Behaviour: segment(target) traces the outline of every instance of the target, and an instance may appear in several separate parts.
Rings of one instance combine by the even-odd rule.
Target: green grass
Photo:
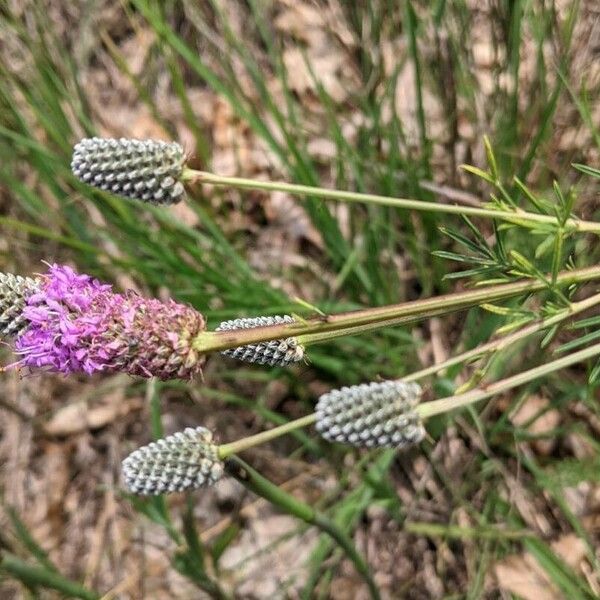
[[[569,162],[585,163],[584,151],[548,161],[556,146],[552,125],[558,110],[573,106],[598,146],[586,85],[569,80],[578,2],[559,20],[552,2],[501,2],[487,18],[493,48],[507,58],[491,68],[492,91],[484,97],[473,74],[475,17],[462,2],[406,2],[403,11],[387,0],[343,4],[349,46],[338,40],[358,81],[341,105],[329,94],[307,52],[304,56],[314,81],[314,102],[308,105],[293,91],[282,53],[294,40],[275,29],[267,3],[254,0],[238,5],[248,33],[241,37],[218,2],[187,3],[132,0],[125,12],[129,27],[148,27],[154,38],[143,73],[136,76],[110,30],[99,32],[90,60],[101,54],[131,85],[156,122],[172,137],[176,130],[155,98],[157,73],[167,78],[170,93],[180,103],[185,124],[195,139],[192,151],[209,169],[212,141],[187,91],[200,85],[217,93],[269,152],[275,177],[296,183],[439,201],[422,183],[442,173],[455,187],[467,183],[485,201],[553,214],[566,219],[571,210],[570,183],[598,174],[590,165],[572,169]],[[40,3],[32,2],[27,20],[3,7],[0,18],[22,61],[0,61],[0,177],[8,210],[0,218],[0,227],[10,243],[1,261],[14,269],[16,256],[25,269],[36,269],[41,260],[72,261],[82,270],[111,281],[126,273],[148,295],[163,291],[202,310],[212,328],[221,320],[243,315],[307,311],[303,305],[258,274],[247,261],[254,236],[230,230],[229,219],[237,198],[225,189],[204,198],[199,190],[188,202],[200,225],[189,227],[166,209],[137,205],[97,192],[74,179],[69,168],[71,147],[81,136],[96,134],[96,121],[80,71],[86,68],[47,21]],[[322,253],[310,248],[306,267],[273,268],[287,281],[303,281],[307,300],[325,312],[403,301],[455,289],[455,279],[509,279],[517,273],[557,272],[572,260],[580,267],[598,261],[598,247],[588,238],[462,221],[458,218],[355,205],[341,209],[313,198],[301,204],[322,241]],[[460,433],[476,430],[489,443],[485,450],[474,448],[457,484],[428,447],[429,465],[446,498],[446,522],[414,525],[393,484],[406,465],[387,452],[363,461],[348,460],[348,451],[324,445],[306,433],[296,433],[288,449],[297,460],[322,461],[342,474],[333,493],[323,498],[319,508],[350,535],[361,524],[370,505],[384,506],[391,519],[416,536],[459,543],[469,538],[475,575],[464,590],[445,590],[478,598],[488,565],[507,554],[529,550],[559,589],[570,598],[591,598],[588,583],[554,555],[547,540],[530,532],[496,489],[504,485],[507,465],[521,464],[524,484],[532,494],[548,493],[563,527],[584,537],[584,525],[559,498],[572,458],[551,455],[543,465],[522,456],[514,441],[527,432],[515,432],[510,420],[470,411],[457,424]],[[265,390],[279,378],[308,413],[314,400],[306,384],[314,378],[335,386],[406,374],[418,366],[418,351],[429,330],[391,329],[310,348],[310,365],[291,372],[235,367],[215,359],[201,390],[202,396],[231,407],[232,418],[251,411],[261,423],[281,423],[291,417],[268,403]],[[164,501],[132,502],[135,509],[166,529],[174,543],[172,566],[214,596],[223,594],[218,576],[221,553],[236,540],[237,527],[207,548],[199,543],[192,511],[171,515]],[[532,318],[536,306],[506,302],[503,313],[475,310],[446,326],[455,346],[475,347],[508,321]],[[342,556],[330,538],[323,537],[313,551],[303,597],[326,597]],[[551,406],[563,411],[575,398],[598,416],[592,365],[584,377],[550,378],[546,383]],[[20,555],[38,566],[18,565],[4,571],[27,584],[42,569],[54,583],[63,581],[16,515],[12,524]],[[482,155],[484,133],[494,146],[487,165],[477,160],[493,185],[459,174],[459,120],[476,131],[464,157],[468,163]],[[400,75],[408,65],[414,71],[415,122],[407,122],[394,102]],[[498,376],[540,361],[528,345],[517,362],[507,350],[481,369]],[[175,382],[150,389],[153,434],[160,435],[160,392],[166,389],[185,397],[192,388]],[[334,143],[335,155],[328,163],[317,159],[306,149],[315,132]],[[502,82],[523,73],[522,55],[526,44],[534,46],[535,76],[508,87]],[[384,46],[402,32],[406,38],[391,73],[384,61]],[[437,139],[426,101],[431,94],[442,104],[443,139]],[[438,393],[454,391],[459,370],[454,368],[434,383]],[[600,452],[594,443],[595,458],[576,464],[582,480],[590,480]],[[446,416],[434,418],[428,430],[436,439],[455,418]],[[242,192],[240,202],[264,219],[256,198]],[[473,528],[459,528],[454,515],[459,507],[472,519]],[[357,113],[363,116],[352,139],[346,136],[344,126]],[[561,436],[580,429],[583,423],[567,418]],[[595,339],[595,322],[580,326],[587,342]],[[277,78],[283,101],[273,95],[266,78]],[[532,384],[509,400],[514,404],[541,384]],[[550,62],[543,46],[550,43],[558,50]],[[587,538],[589,561],[599,568]],[[546,300],[562,301],[550,288]],[[248,388],[258,390],[258,398],[247,398]]]

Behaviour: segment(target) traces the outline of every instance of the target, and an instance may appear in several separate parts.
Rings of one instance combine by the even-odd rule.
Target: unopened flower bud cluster
[[[153,140],[107,139],[94,137],[81,140],[75,147],[71,165],[73,173],[82,181],[98,188],[127,198],[159,204],[173,204],[185,199],[185,190],[181,181],[185,160],[183,148],[177,143]]]
[[[204,427],[189,428],[135,450],[122,462],[122,469],[126,485],[133,493],[143,495],[154,495],[192,490],[212,485],[220,479],[223,474],[223,464],[218,455],[218,446],[213,442],[212,433]]]
[[[421,389],[418,384],[399,381],[385,381],[358,385],[334,390],[321,396],[316,407],[316,429],[326,440],[362,447],[379,447],[402,448],[419,443],[426,433],[420,418],[415,410],[421,395]]]
[[[16,336],[20,333],[28,326],[29,322],[25,317],[23,312],[27,303],[27,298],[37,291],[41,282],[36,279],[15,275],[8,273],[0,273],[0,336]]]
[[[223,355],[245,362],[271,366],[286,366],[300,361],[304,358],[305,349],[294,336],[283,339],[245,345],[223,351]],[[292,316],[285,315],[283,316],[264,316],[249,318],[242,318],[221,322],[215,331],[230,331],[284,324],[290,324],[295,322]]]

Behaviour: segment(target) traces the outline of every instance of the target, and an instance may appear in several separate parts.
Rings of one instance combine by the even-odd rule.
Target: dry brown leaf
[[[529,555],[512,555],[495,565],[494,574],[500,589],[516,594],[524,600],[562,600],[562,595],[551,584],[535,560]]]
[[[352,36],[343,25],[343,21],[335,12],[301,3],[293,2],[275,18],[275,27],[290,38],[292,43],[283,50],[283,61],[288,72],[293,74],[288,83],[291,89],[301,96],[316,92],[318,82],[334,102],[340,103],[347,99],[354,77],[345,52],[341,50],[336,39],[352,40]],[[319,102],[314,108],[320,108]],[[298,44],[299,39],[303,44]]]
[[[170,207],[169,209],[172,215],[175,220],[182,223],[191,228],[196,227],[200,222],[198,215],[190,206],[190,205],[184,202],[181,202]]]
[[[361,582],[349,575],[336,577],[331,582],[330,594],[329,598],[332,600],[367,600],[369,596],[366,590],[360,589]]]
[[[512,555],[495,564],[493,571],[500,589],[516,594],[526,600],[560,600],[565,597],[553,584],[544,570],[530,553],[526,553],[519,555]],[[553,551],[566,563],[576,571],[581,571],[582,563],[586,553],[586,544],[573,533],[562,537],[551,544]]]
[[[314,138],[310,140],[307,145],[307,152],[316,160],[330,161],[337,156],[337,146],[333,141],[327,138]]]
[[[316,532],[310,530],[300,538],[294,535],[286,539],[286,536],[297,530],[298,524],[296,520],[286,515],[263,516],[251,521],[239,537],[239,542],[226,550],[221,560],[221,567],[225,569],[235,569],[238,578],[246,581],[235,591],[241,597],[251,596],[259,588],[263,598],[275,598],[283,583],[288,580],[292,574],[300,580],[305,576],[306,564],[317,537]]]
[[[99,429],[134,410],[139,410],[144,403],[138,398],[110,400],[98,406],[90,406],[86,401],[80,401],[69,404],[61,408],[44,424],[43,429],[46,434],[54,436],[62,436],[71,435],[85,431]]]
[[[507,499],[517,510],[521,517],[529,527],[544,536],[550,535],[552,531],[552,526],[547,516],[540,508],[536,502],[536,498],[529,489],[526,488],[519,479],[506,472],[504,475],[508,493]]]
[[[525,427],[529,434],[539,436],[544,435],[554,430],[559,425],[561,418],[559,411],[555,409],[548,409],[549,401],[547,398],[537,395],[531,395],[523,402],[517,411],[513,413],[510,417],[511,422],[516,426]],[[531,442],[531,446],[539,453],[543,455],[549,455],[553,450],[556,444],[556,439],[552,438],[535,440]]]
[[[575,534],[569,534],[564,536],[563,536],[551,544],[553,550],[565,563],[575,570],[579,570],[581,561],[585,558],[586,552],[586,545],[584,541]]]
[[[318,7],[303,3],[294,2],[287,2],[288,7],[282,10],[279,15],[275,18],[274,23],[275,27],[280,31],[286,33],[310,46],[320,45],[322,42],[322,29],[325,25],[324,14]]]
[[[347,86],[342,81],[342,72],[346,61],[343,53],[332,51],[330,47],[324,54],[317,52],[308,52],[308,57],[297,46],[284,50],[283,61],[288,72],[294,73],[294,77],[289,80],[289,87],[299,95],[303,95],[309,92],[316,92],[318,83],[320,83],[327,94],[334,102],[341,103],[347,99],[349,91]],[[309,60],[310,68],[306,65]]]

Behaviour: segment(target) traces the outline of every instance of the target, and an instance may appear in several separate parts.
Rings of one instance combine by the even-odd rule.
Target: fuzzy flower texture
[[[67,266],[52,265],[48,272],[26,298],[21,317],[28,323],[15,338],[15,349],[22,359],[15,365],[39,368],[66,374],[74,373],[125,372],[131,375],[145,377],[154,376],[164,380],[175,378],[190,379],[201,370],[203,359],[193,348],[193,338],[205,328],[204,317],[192,308],[172,301],[165,302],[144,298],[131,291],[121,294],[113,292],[112,287],[86,275],[79,274]]]

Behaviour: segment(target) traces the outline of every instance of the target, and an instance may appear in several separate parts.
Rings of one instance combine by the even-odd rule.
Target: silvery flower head
[[[153,140],[117,139],[94,138],[83,139],[75,146],[71,165],[73,173],[82,181],[100,189],[128,198],[158,204],[173,204],[185,199],[185,190],[181,179],[185,164],[185,155],[182,147],[178,143]]]
[[[0,336],[15,337],[29,324],[23,315],[23,311],[26,305],[28,297],[36,292],[40,284],[40,280],[6,273],[0,273]]]
[[[189,379],[202,370],[203,358],[194,348],[193,339],[206,328],[203,316],[193,308],[170,300],[166,302],[144,298],[131,291],[122,294],[113,292],[111,285],[104,284],[87,275],[78,274],[68,266],[52,265],[33,293],[28,294],[20,316],[25,322],[14,342],[15,350],[22,357],[16,365],[39,368],[66,374],[103,372],[107,373],[122,372],[141,377],[157,377],[164,380],[176,378]]]
[[[402,448],[419,443],[425,435],[425,430],[418,414],[415,410],[421,395],[421,389],[418,384],[399,381],[385,381],[346,387],[326,393],[320,397],[316,407],[316,429],[326,440],[362,447],[379,447]]]
[[[245,345],[223,351],[223,355],[245,362],[274,366],[287,366],[302,360],[305,352],[304,346],[294,337]],[[249,329],[284,324],[295,323],[293,317],[286,315],[282,316],[266,316],[247,318],[240,318],[221,322],[215,331],[234,331],[240,329]]]
[[[204,427],[195,427],[179,432],[140,448],[131,453],[122,463],[122,470],[127,487],[131,492],[141,495],[154,495],[192,490],[212,485],[220,479],[224,471],[223,464],[218,455],[218,447],[213,441],[212,433]]]

